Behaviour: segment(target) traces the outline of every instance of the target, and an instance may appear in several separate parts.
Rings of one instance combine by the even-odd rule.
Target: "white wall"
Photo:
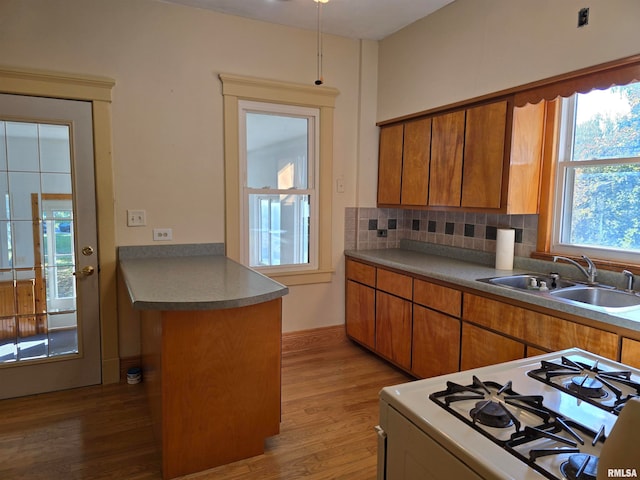
[[[385,120],[524,84],[581,68],[640,53],[640,2],[636,0],[457,0],[433,14],[380,41],[378,107],[377,120]],[[577,29],[578,11],[584,7],[590,8],[589,25]]]
[[[152,0],[1,0],[0,11],[0,64],[4,65],[110,77],[116,80],[113,97],[113,149],[117,223],[116,245],[137,245],[152,244],[152,228],[173,228],[174,243],[224,242],[223,104],[218,73],[237,74],[313,85],[316,75],[316,33]],[[324,40],[323,69],[325,84],[341,91],[336,100],[334,146],[334,178],[344,177],[345,193],[333,193],[333,249],[336,274],[332,283],[292,288],[284,301],[284,331],[292,331],[344,323],[343,243],[345,207],[356,203],[360,121],[374,126],[375,90],[367,89],[367,115],[361,115],[361,78],[376,78],[376,57],[360,62],[362,44],[367,51],[377,44],[327,35]],[[129,309],[122,306],[120,328],[120,355],[124,357],[138,353],[138,329]],[[147,227],[126,227],[126,209],[144,209],[147,213]],[[361,67],[369,69],[361,75]]]

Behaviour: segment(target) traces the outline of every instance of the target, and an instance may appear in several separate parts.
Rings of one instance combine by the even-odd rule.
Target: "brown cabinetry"
[[[577,347],[614,360],[618,358],[618,335],[598,329],[559,318],[532,311],[525,310],[525,331],[524,338],[531,343],[552,351],[575,347]]]
[[[454,289],[419,279],[414,279],[414,286],[412,368],[412,372],[419,377],[430,377],[458,371],[459,367],[460,347],[460,317],[462,297],[462,292]]]
[[[632,366],[636,368],[640,368],[640,341],[622,337],[621,358],[621,362],[628,365]]]
[[[412,319],[412,305],[410,301],[394,296],[378,290],[376,296],[375,320],[376,324],[376,341],[375,348],[378,353],[407,370],[411,368]]]
[[[489,209],[499,209],[501,205],[501,197],[507,114],[507,101],[501,101],[468,109],[466,113],[466,121],[461,200],[461,206],[465,207]]]
[[[412,361],[412,372],[419,377],[425,378],[455,372],[459,370],[460,344],[460,320],[424,307],[414,304],[413,309],[413,338]]]
[[[370,348],[375,348],[375,300],[376,268],[366,264],[346,259],[346,291],[345,320],[346,332],[348,336]]]
[[[380,131],[379,148],[378,183],[378,204],[400,205],[402,169],[403,145],[403,136],[404,128],[403,124],[399,124],[382,127]]]
[[[482,328],[463,322],[462,327],[462,348],[460,369],[465,370],[522,358],[524,358],[525,352],[525,348],[524,344],[514,340]]]
[[[346,330],[349,337],[418,377],[424,378],[482,366],[575,347],[634,366],[640,366],[640,341],[629,338],[620,338],[619,334],[575,321],[546,314],[477,294],[466,292],[421,278],[346,258]]]
[[[424,116],[417,120],[382,126],[380,136],[378,205],[411,206],[430,208],[458,208],[515,214],[530,214],[538,212],[539,183],[545,114],[545,103],[514,108],[512,97],[463,109]]]
[[[475,323],[510,336],[522,339],[525,338],[524,309],[501,302],[476,295],[470,294],[465,294],[463,306],[463,319],[467,321]]]
[[[424,118],[382,128],[380,133],[378,185],[378,203],[390,205],[421,206],[427,206],[430,158],[431,132],[431,118]]]
[[[375,348],[375,289],[358,283],[351,280],[347,280],[346,285],[346,297],[347,299],[345,312],[346,334],[370,348]]]
[[[431,159],[428,201],[428,206],[444,206],[459,207],[461,198],[465,121],[465,111],[463,110],[432,117]]]

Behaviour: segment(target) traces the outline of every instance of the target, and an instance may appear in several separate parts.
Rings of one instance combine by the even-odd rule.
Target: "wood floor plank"
[[[282,412],[281,433],[267,440],[264,454],[183,478],[192,480],[342,480],[374,480],[376,468],[376,436],[372,428],[378,423],[378,391],[384,386],[405,382],[412,379],[356,345],[338,338],[334,345],[323,345],[287,353],[282,360]],[[36,480],[161,480],[161,464],[153,433],[143,385],[119,384],[86,388],[0,401],[0,478],[7,480],[21,479]]]

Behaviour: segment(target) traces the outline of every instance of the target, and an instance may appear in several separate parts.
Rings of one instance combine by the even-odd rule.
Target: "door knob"
[[[84,277],[93,275],[93,274],[95,270],[93,266],[86,266],[79,271],[73,272],[73,276],[74,275],[78,277]]]

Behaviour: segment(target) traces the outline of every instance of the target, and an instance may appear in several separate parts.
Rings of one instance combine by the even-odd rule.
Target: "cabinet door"
[[[465,111],[459,111],[434,117],[432,121],[431,156],[431,161],[429,187],[429,206],[460,206],[461,196],[463,156],[465,121]]]
[[[460,338],[460,320],[414,304],[413,309],[413,337],[412,360],[412,372],[419,377],[425,378],[455,372],[459,370]]]
[[[402,124],[388,126],[382,127],[380,131],[379,156],[378,181],[378,204],[399,205],[401,196],[402,159],[403,153],[403,132],[404,128]]]
[[[346,332],[348,336],[368,347],[373,349],[375,346],[375,289],[362,285],[347,279],[346,286],[346,303],[345,314]]]
[[[636,368],[640,368],[640,341],[635,340],[627,338],[622,338],[621,362],[625,364]]]
[[[505,142],[507,111],[507,101],[501,101],[472,108],[467,110],[463,167],[461,207],[487,208],[498,209],[501,205],[503,178],[503,168],[505,156]]]
[[[465,370],[499,363],[517,359],[524,358],[525,354],[525,348],[524,344],[473,325],[463,322],[462,327],[462,341],[461,364],[460,369]]]
[[[402,170],[401,205],[418,206],[426,206],[428,197],[429,179],[431,135],[431,118],[426,118],[415,121],[407,122],[404,127],[404,141]]]
[[[411,369],[412,303],[408,301],[377,290],[375,311],[376,319],[376,351],[385,357],[402,367],[407,369]]]

